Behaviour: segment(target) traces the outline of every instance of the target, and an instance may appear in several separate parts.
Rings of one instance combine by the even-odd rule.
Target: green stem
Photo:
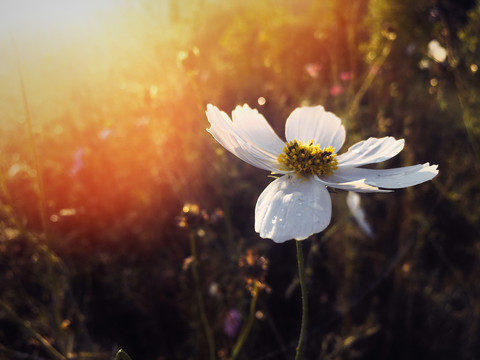
[[[296,352],[295,360],[301,360],[303,352],[304,344],[306,336],[307,322],[308,304],[306,283],[305,276],[305,271],[303,251],[303,246],[301,241],[296,240],[297,258],[298,263],[299,279],[300,284],[301,288],[302,300],[302,317],[301,328],[297,347]]]
[[[254,284],[254,288],[252,294],[252,299],[250,305],[249,315],[247,321],[242,329],[240,334],[234,347],[231,355],[230,360],[235,360],[238,355],[246,340],[250,332],[253,325],[255,315],[256,303],[258,298],[259,290],[258,286],[258,282],[255,280]]]
[[[193,275],[198,306],[201,320],[205,333],[208,345],[209,351],[209,356],[210,360],[215,360],[215,346],[213,334],[208,322],[204,303],[203,298],[201,291],[198,270],[197,254],[196,247],[195,236],[192,232],[190,235],[190,245],[192,260],[192,271]]]

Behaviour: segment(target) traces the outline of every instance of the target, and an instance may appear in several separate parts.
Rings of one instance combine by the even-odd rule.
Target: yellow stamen
[[[292,170],[296,173],[298,177],[307,177],[313,175],[321,176],[322,175],[332,175],[338,168],[338,162],[335,158],[337,155],[334,148],[330,146],[322,149],[319,145],[314,145],[312,139],[308,144],[295,140],[287,142],[282,154],[279,155],[278,160],[282,166],[282,170]]]

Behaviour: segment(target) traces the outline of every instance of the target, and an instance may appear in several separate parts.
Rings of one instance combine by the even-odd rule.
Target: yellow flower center
[[[307,177],[313,175],[321,176],[322,175],[332,175],[338,168],[338,162],[335,158],[337,155],[334,147],[322,148],[318,145],[314,145],[312,139],[308,144],[295,140],[287,142],[282,154],[279,155],[278,160],[282,166],[282,170],[292,170],[296,173],[298,177]]]

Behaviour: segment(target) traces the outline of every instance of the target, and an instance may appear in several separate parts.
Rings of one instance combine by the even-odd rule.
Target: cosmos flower
[[[438,174],[437,165],[424,164],[390,169],[367,169],[360,166],[387,160],[398,154],[404,148],[404,139],[398,140],[392,137],[372,138],[354,144],[343,154],[337,155],[345,140],[345,130],[338,117],[321,106],[296,108],[286,120],[286,143],[279,138],[263,116],[256,110],[246,105],[236,107],[232,114],[232,118],[214,106],[208,104],[206,114],[211,126],[207,131],[226,149],[244,161],[256,167],[272,172],[278,178],[268,185],[258,198],[255,209],[255,229],[262,238],[269,238],[278,243],[291,239],[302,240],[325,229],[330,224],[332,208],[331,200],[327,187],[356,192],[385,192],[418,184],[430,180]]]

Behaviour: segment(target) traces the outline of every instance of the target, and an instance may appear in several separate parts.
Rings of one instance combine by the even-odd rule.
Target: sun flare
[[[45,0],[41,1],[29,0],[17,0],[0,2],[0,33],[4,35],[10,33],[15,35],[40,31],[64,31],[79,26],[88,26],[95,22],[97,15],[107,12],[125,3],[121,1],[107,0],[87,0],[83,1],[67,0]]]

